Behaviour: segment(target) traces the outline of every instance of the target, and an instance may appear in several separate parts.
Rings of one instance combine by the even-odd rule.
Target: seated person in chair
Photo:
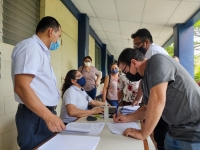
[[[85,91],[83,88],[86,82],[85,78],[82,75],[78,70],[70,70],[67,74],[65,78],[64,83],[62,87],[62,96],[63,100],[62,104],[60,117],[65,124],[75,121],[77,118],[87,116],[94,114],[104,113],[103,112],[103,108],[97,107],[94,108],[90,110],[88,110],[88,105],[97,106],[103,106],[106,104],[103,102],[97,101],[92,99]]]

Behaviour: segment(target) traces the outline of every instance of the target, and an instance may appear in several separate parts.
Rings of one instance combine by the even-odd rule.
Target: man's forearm
[[[15,90],[16,93],[27,107],[32,111],[43,119],[45,120],[46,117],[51,114],[51,113],[43,104],[32,89],[31,87],[16,87]]]

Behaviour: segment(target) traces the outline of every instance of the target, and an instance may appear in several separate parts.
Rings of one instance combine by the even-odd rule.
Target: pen
[[[116,114],[116,118],[118,115],[118,109],[122,100],[124,96],[125,95],[123,95],[120,100],[116,108],[116,113],[115,111]]]

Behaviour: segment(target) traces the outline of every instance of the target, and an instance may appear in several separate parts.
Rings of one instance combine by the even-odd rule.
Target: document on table
[[[73,122],[66,125],[66,130],[65,130],[61,132],[68,133],[79,134],[81,133],[94,135],[98,135],[103,129],[105,125],[105,123],[104,122],[96,123],[83,123]]]
[[[126,130],[124,129],[131,128],[140,129],[140,128],[135,122],[123,123],[108,122],[107,124],[111,132],[115,134],[124,134],[122,133]]]
[[[38,148],[38,150],[95,150],[96,147],[99,141],[100,141],[100,137],[88,136],[80,136],[74,135],[58,134],[47,142]],[[78,145],[77,143],[78,141]]]

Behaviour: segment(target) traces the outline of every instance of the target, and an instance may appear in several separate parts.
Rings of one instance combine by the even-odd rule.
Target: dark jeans
[[[55,134],[48,129],[44,120],[31,111],[32,110],[22,108],[18,108],[17,112],[15,117],[18,134],[17,139],[18,144],[21,150],[31,150]],[[55,110],[53,113],[56,114]]]
[[[117,109],[118,106],[118,100],[111,100],[107,99],[107,102],[112,106],[116,106]]]
[[[164,143],[165,137],[168,130],[168,125],[162,118],[162,116],[159,121],[154,130],[154,138],[157,144],[157,146],[158,150],[165,150]]]
[[[87,94],[94,100],[96,96],[96,87],[94,88],[90,91],[86,91]]]

